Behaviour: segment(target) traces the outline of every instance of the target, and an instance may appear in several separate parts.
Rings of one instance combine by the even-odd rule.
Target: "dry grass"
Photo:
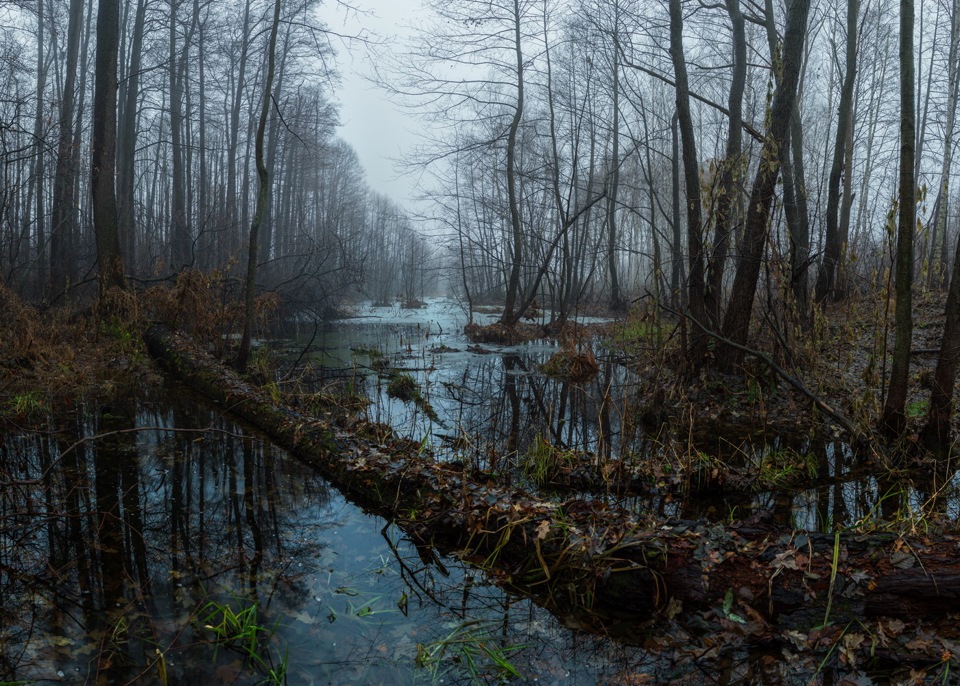
[[[11,290],[0,287],[0,417],[21,423],[29,416],[39,419],[46,412],[67,406],[80,397],[90,400],[128,390],[132,393],[161,381],[145,349],[140,335],[149,322],[158,322],[187,331],[207,348],[222,357],[228,353],[228,346],[241,321],[242,307],[220,275],[189,271],[181,274],[175,284],[156,286],[144,292],[117,290],[109,292],[95,302],[41,311],[25,303]],[[269,294],[258,299],[258,317],[262,322],[276,309],[276,296]]]
[[[242,329],[243,303],[235,284],[218,271],[204,272],[197,270],[187,270],[179,274],[173,286],[165,284],[151,288],[141,295],[147,320],[161,322],[172,328],[182,330],[206,346],[218,357],[225,356],[230,334]],[[258,321],[265,321],[277,308],[279,303],[277,294],[269,293],[258,297],[256,305]]]

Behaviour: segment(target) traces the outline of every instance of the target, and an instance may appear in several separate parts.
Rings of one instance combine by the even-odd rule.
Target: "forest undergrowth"
[[[230,285],[218,274],[187,270],[181,273],[174,284],[164,284],[137,292],[112,290],[99,300],[52,308],[40,308],[24,302],[9,289],[0,286],[0,368],[4,371],[0,385],[0,416],[16,426],[25,420],[42,418],[45,414],[59,411],[78,401],[96,402],[119,393],[133,393],[142,386],[159,384],[163,379],[144,347],[142,333],[151,322],[158,322],[185,331],[202,343],[211,354],[224,359],[235,342],[234,333],[239,330],[242,314],[242,305],[230,296]],[[276,297],[269,293],[257,301],[257,316],[262,326],[276,309]]]

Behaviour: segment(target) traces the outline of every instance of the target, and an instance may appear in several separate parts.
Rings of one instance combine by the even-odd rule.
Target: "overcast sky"
[[[414,195],[415,178],[398,170],[393,160],[402,156],[417,142],[418,121],[391,102],[373,85],[366,80],[372,71],[363,45],[335,41],[343,84],[336,95],[340,105],[341,127],[338,134],[355,149],[366,172],[369,185],[374,190],[385,193],[403,205],[411,206]],[[405,39],[409,32],[407,25],[425,11],[420,0],[357,0],[351,3],[365,13],[346,12],[335,0],[327,0],[320,11],[331,31],[347,35],[359,35],[365,31],[377,36],[391,48]]]

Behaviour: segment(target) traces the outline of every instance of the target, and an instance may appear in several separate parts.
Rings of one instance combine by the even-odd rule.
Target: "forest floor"
[[[140,333],[141,325],[131,298],[124,314],[102,318],[93,308],[59,309],[42,312],[25,304],[11,292],[0,287],[0,412],[6,431],[21,428],[81,401],[97,402],[98,398],[109,398],[118,393],[132,392],[141,386],[161,384],[162,376],[145,352]]]

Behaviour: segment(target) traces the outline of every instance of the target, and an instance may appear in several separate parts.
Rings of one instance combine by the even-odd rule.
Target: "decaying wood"
[[[512,586],[531,593],[560,615],[582,615],[582,610],[641,618],[705,608],[746,621],[756,633],[770,626],[809,628],[824,621],[829,603],[829,620],[837,622],[873,617],[919,618],[960,611],[960,537],[946,534],[933,539],[877,534],[812,534],[777,530],[757,522],[729,526],[700,523],[660,521],[595,501],[548,502],[468,473],[460,466],[438,462],[419,445],[376,427],[344,428],[325,418],[311,417],[275,404],[268,394],[240,379],[182,335],[155,325],[144,334],[149,349],[176,377],[268,435],[273,441],[324,472],[339,489],[356,502],[394,520],[418,542],[456,554],[494,572]]]

